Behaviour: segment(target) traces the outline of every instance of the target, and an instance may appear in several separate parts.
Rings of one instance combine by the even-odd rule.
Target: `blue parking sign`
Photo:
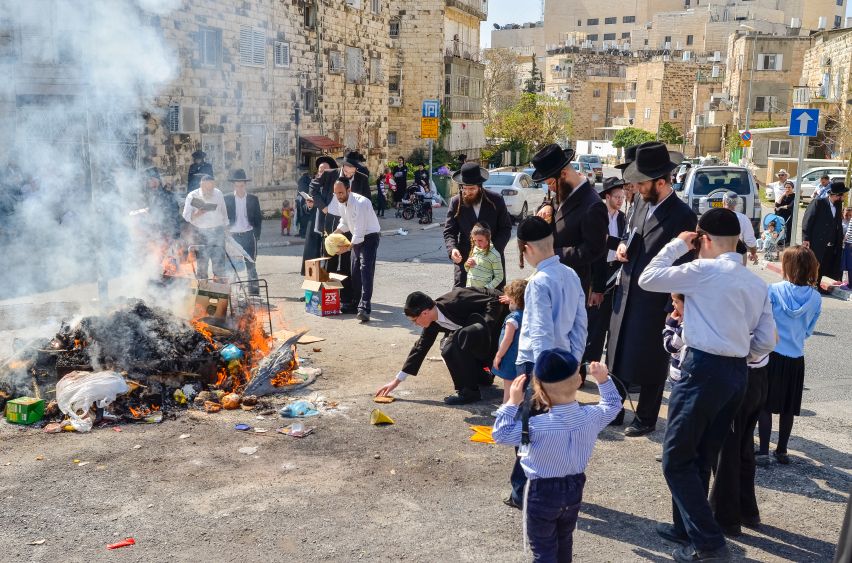
[[[439,100],[424,100],[422,104],[422,118],[436,118],[440,117],[440,104]]]
[[[790,121],[789,132],[789,136],[801,136],[812,137],[817,135],[819,120],[819,109],[792,109]]]

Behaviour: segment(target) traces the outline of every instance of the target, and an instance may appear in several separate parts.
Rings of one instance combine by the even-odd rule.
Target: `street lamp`
[[[754,32],[752,46],[752,59],[750,69],[748,84],[747,102],[745,122],[745,130],[748,131],[750,127],[751,101],[754,68],[756,65],[756,42],[757,30],[752,26],[745,24],[740,24],[739,27],[744,28],[752,32]],[[751,162],[751,147],[747,147],[749,155],[748,161]]]

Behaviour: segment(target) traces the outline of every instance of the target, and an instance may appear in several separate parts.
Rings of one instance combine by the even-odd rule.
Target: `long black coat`
[[[255,238],[259,241],[262,228],[262,215],[258,197],[252,194],[246,194],[246,207],[248,220],[254,232]],[[231,193],[224,196],[226,208],[230,226],[233,226],[236,220],[235,194]]]
[[[608,235],[608,220],[606,206],[587,180],[575,189],[569,198],[561,204],[554,214],[554,249],[561,262],[575,271],[580,279],[584,292],[588,295],[591,284],[591,264],[606,254],[606,243]]]
[[[320,177],[312,179],[310,185],[310,194],[314,201],[314,213],[315,221],[319,220],[319,230],[329,235],[335,231],[341,218],[330,213],[323,213],[322,209],[328,207],[334,198],[333,187],[342,174],[342,169],[331,169],[325,171]],[[351,261],[348,253],[330,258],[326,266],[329,272],[336,273],[347,276],[351,276]],[[306,243],[306,251],[318,252],[316,256],[303,255],[304,259],[319,258],[323,252],[323,236],[310,229]],[[344,280],[341,292],[341,302],[346,305],[352,300],[351,285],[351,277]],[[351,239],[351,233],[346,237]]]
[[[499,336],[503,321],[508,314],[508,308],[499,302],[500,292],[489,289],[467,288],[455,288],[449,292],[435,299],[436,306],[447,319],[463,328],[471,323],[471,315],[477,314],[484,317],[491,336],[488,357],[493,357],[496,353],[499,343]],[[429,350],[434,343],[439,333],[450,333],[447,329],[435,322],[424,328],[420,336],[411,349],[403,367],[402,371],[411,375],[417,374]]]
[[[621,263],[615,262],[611,264],[607,262],[608,250],[617,250],[620,243],[624,238],[624,235],[627,225],[626,217],[623,211],[618,211],[616,220],[618,233],[615,237],[607,235],[606,250],[603,256],[593,262],[591,268],[592,274],[591,291],[598,293],[605,293],[609,288],[614,287],[614,283],[609,285],[607,283],[612,276],[614,272],[620,269]]]
[[[464,268],[464,262],[469,258],[471,250],[471,231],[476,223],[486,223],[491,231],[492,243],[501,256],[503,267],[505,272],[505,249],[512,235],[512,219],[508,212],[504,199],[499,195],[493,194],[482,188],[483,197],[478,218],[473,207],[461,205],[460,195],[454,196],[451,200],[443,234],[448,255],[451,257],[452,249],[458,249],[463,258],[462,264],[455,264],[455,287],[463,287],[466,283],[466,272]]]
[[[831,206],[832,204],[828,198],[816,198],[810,203],[805,212],[802,224],[802,240],[810,242],[810,247],[820,264],[820,275],[829,277],[838,281],[841,277],[840,261],[843,247],[842,210],[842,201],[835,204],[835,212],[832,216]],[[826,251],[829,244],[833,244],[835,251],[832,255],[826,256]]]
[[[670,356],[663,347],[662,334],[671,299],[670,294],[644,291],[638,284],[638,279],[646,267],[665,245],[682,232],[695,230],[697,223],[696,214],[673,193],[660,204],[651,217],[646,219],[648,204],[644,201],[638,203],[628,226],[627,236],[636,231],[628,248],[628,262],[623,264],[619,284],[615,289],[607,355],[607,363],[611,372],[622,381],[640,384],[662,384],[667,376]],[[676,263],[685,263],[694,257],[690,252]]]
[[[214,172],[211,164],[207,162],[203,162],[200,164],[193,163],[190,167],[188,171],[187,192],[200,188],[200,174],[207,174],[214,177]]]

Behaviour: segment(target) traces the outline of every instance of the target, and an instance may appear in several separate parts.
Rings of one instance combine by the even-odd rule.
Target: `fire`
[[[160,410],[159,406],[153,405],[149,408],[143,406],[138,408],[128,407],[129,412],[130,411],[134,418],[142,418]]]
[[[282,370],[271,379],[270,382],[273,386],[280,387],[302,382],[302,380],[294,375],[294,371],[299,367],[298,359],[294,350],[293,358],[288,365],[286,369]]]
[[[211,331],[209,329],[209,325],[201,321],[194,320],[190,322],[195,329],[199,333],[211,344],[213,344],[213,339]]]

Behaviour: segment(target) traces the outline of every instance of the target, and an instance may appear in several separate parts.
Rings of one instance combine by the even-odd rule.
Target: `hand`
[[[398,387],[401,382],[397,379],[395,377],[392,381],[382,387],[376,392],[375,396],[387,396],[394,390]]]
[[[338,245],[338,254],[342,254],[347,252],[350,251],[352,245],[350,241],[346,243],[342,243]]]
[[[625,243],[620,243],[616,251],[616,259],[620,262],[628,262],[627,251],[628,249]]]
[[[524,386],[528,377],[524,374],[517,377],[513,380],[509,393],[509,400],[507,404],[516,405],[520,405],[523,401],[525,389]]]
[[[686,231],[688,232],[683,232],[676,237],[685,242],[687,246],[690,250],[696,250],[695,242],[699,234],[695,232],[690,232]]]
[[[504,294],[500,295],[498,299],[501,304],[509,306],[508,305],[510,304],[510,300],[508,296]]]
[[[756,264],[758,262],[758,258],[756,249],[754,249],[749,251],[749,258],[752,262]]]
[[[550,205],[545,205],[537,212],[537,216],[549,222],[552,217],[553,209]]]
[[[469,258],[465,263],[465,265],[469,268],[471,268],[475,266],[476,265],[476,261],[472,258]]]
[[[604,293],[591,292],[588,301],[588,307],[598,307],[601,305],[604,298]]]
[[[328,214],[328,207],[323,207],[321,211],[325,214]]]
[[[671,318],[676,321],[680,322],[682,319],[680,312],[676,309],[671,312]]]
[[[810,242],[808,241],[802,241],[802,246],[806,248],[810,248]]]
[[[450,256],[452,261],[457,264],[459,264],[462,262],[463,258],[461,254],[458,250],[454,248],[451,252]]]
[[[590,362],[587,371],[587,375],[592,377],[599,384],[604,383],[608,378],[608,370],[606,366],[599,362]]]
[[[503,356],[499,355],[496,355],[493,361],[493,367],[497,369],[500,369],[500,364],[502,360]]]

